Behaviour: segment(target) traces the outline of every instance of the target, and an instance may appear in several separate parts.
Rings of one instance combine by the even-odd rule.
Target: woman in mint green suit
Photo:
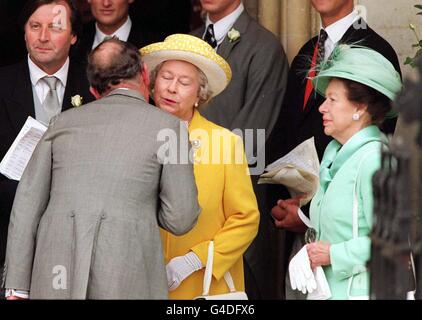
[[[369,297],[369,276],[366,265],[370,257],[370,234],[373,222],[373,203],[372,180],[373,175],[380,167],[381,149],[387,140],[377,127],[386,117],[396,116],[391,108],[391,102],[401,89],[401,79],[391,63],[379,53],[366,48],[340,45],[334,51],[330,59],[320,64],[318,74],[312,81],[315,89],[327,98],[319,109],[323,117],[324,133],[335,138],[327,146],[320,166],[320,186],[311,203],[310,212],[311,223],[316,231],[316,241],[306,246],[312,270],[322,265],[331,293],[331,299],[355,299]],[[285,209],[287,202],[283,202],[280,209]]]

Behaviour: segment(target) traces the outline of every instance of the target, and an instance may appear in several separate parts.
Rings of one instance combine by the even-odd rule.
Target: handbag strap
[[[207,296],[209,293],[212,277],[213,260],[214,250],[214,242],[210,241],[208,249],[208,255],[207,262],[205,270],[203,285],[203,296]],[[228,271],[224,274],[224,278],[229,288],[230,292],[236,292],[236,291],[232,277],[229,271]]]

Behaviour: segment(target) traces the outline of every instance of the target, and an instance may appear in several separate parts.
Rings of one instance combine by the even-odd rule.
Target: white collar
[[[213,23],[214,32],[217,43],[218,44],[219,44],[223,41],[225,37],[244,10],[244,6],[242,2],[241,2],[239,6],[231,13],[218,21],[214,23],[209,19],[209,15],[207,14],[205,29],[206,30],[209,25]]]
[[[343,36],[346,32],[352,25],[355,21],[359,20],[360,18],[358,11],[355,8],[350,14],[346,16],[325,28],[324,29],[327,33],[330,40],[335,44],[339,41],[340,41]]]
[[[69,56],[66,60],[62,67],[55,73],[51,75],[48,74],[38,67],[31,59],[28,54],[28,63],[30,75],[31,82],[34,87],[37,84],[40,79],[46,76],[54,76],[59,79],[63,86],[64,87],[66,86],[68,73],[69,65]]]
[[[96,31],[92,49],[93,48],[94,48],[103,41],[105,37],[110,37],[115,36],[119,38],[119,39],[123,41],[127,41],[128,40],[132,25],[132,22],[129,15],[127,19],[123,25],[112,34],[108,35],[102,32],[99,28],[97,22],[95,25]]]

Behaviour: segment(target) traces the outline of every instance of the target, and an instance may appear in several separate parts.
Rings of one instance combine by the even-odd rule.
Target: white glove
[[[166,269],[168,284],[169,291],[172,291],[179,287],[182,281],[192,274],[194,272],[203,268],[204,266],[201,261],[198,257],[194,252],[190,251],[190,252],[183,256],[178,256],[170,260],[170,262],[166,265]]]
[[[312,292],[310,291],[306,298],[309,300],[326,300],[330,298],[331,298],[332,294],[323,269],[321,266],[317,266],[314,271],[314,275],[316,280],[317,286],[316,290]]]
[[[289,266],[289,274],[291,285],[293,290],[297,290],[302,291],[303,295],[310,291],[310,293],[317,288],[315,277],[311,269],[310,262],[307,251],[306,245],[291,259]]]

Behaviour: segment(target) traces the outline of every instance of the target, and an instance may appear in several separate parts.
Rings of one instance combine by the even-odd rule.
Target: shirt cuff
[[[20,290],[10,289],[6,289],[5,297],[7,298],[11,296],[13,296],[25,299],[29,299],[29,291]]]

